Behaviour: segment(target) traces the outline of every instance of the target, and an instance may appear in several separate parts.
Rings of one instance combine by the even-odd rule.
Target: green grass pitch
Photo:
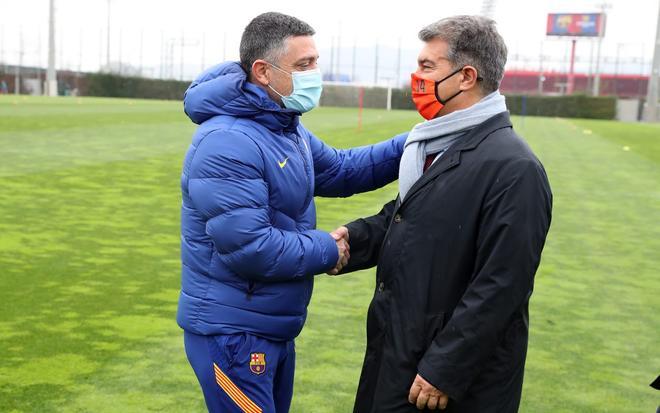
[[[182,349],[182,334],[175,322],[179,277],[179,181],[182,159],[195,127],[186,119],[180,102],[62,98],[53,99],[0,96],[0,412],[191,412],[204,410],[202,397]],[[521,412],[653,412],[660,403],[660,393],[647,386],[660,371],[660,125],[546,118],[513,118],[517,131],[526,138],[546,167],[555,194],[554,217],[531,303],[531,334]],[[365,347],[365,313],[374,288],[373,270],[338,278],[318,277],[306,327],[297,341],[298,362],[292,412],[350,412]],[[303,117],[305,125],[327,142],[340,148],[381,141],[409,128],[421,119],[415,112],[365,110],[362,131],[357,131],[357,110],[321,108]],[[344,200],[318,198],[319,228],[329,230],[358,217],[371,214],[396,195],[396,186]]]

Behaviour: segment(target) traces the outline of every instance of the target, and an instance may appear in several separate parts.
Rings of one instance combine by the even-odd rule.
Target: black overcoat
[[[451,397],[446,412],[516,412],[519,406],[528,338],[528,306],[534,279],[551,220],[552,195],[544,168],[525,142],[514,133],[506,111],[485,121],[447,150],[411,188],[403,202],[398,199],[385,205],[378,215],[348,223],[352,257],[344,273],[377,265],[376,289],[367,316],[367,347],[354,409],[358,413],[417,412],[407,400],[410,387],[417,373]]]

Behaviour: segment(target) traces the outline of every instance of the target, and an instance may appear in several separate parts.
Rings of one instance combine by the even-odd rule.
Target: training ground
[[[180,166],[194,129],[178,102],[77,98],[36,98],[1,96],[0,101],[0,412],[203,412],[202,397],[183,351],[182,334],[175,321],[179,281]],[[521,412],[654,412],[660,401],[660,393],[647,386],[660,371],[660,124],[652,125],[551,118],[513,118],[515,129],[528,141],[546,167],[554,194],[554,216],[531,302],[530,339]],[[318,276],[305,330],[297,340],[298,363],[292,412],[351,412],[365,344],[365,313],[376,282],[373,269],[341,277]],[[307,127],[328,143],[341,148],[377,142],[410,128],[422,119],[413,111],[365,110],[362,129],[357,131],[357,109],[320,108],[302,117]],[[397,195],[395,184],[381,190],[347,199],[317,199],[320,229],[329,230],[358,217],[377,213],[382,205]]]

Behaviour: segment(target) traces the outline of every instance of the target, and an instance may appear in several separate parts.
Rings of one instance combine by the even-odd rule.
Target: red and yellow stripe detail
[[[238,388],[224,372],[214,363],[213,365],[217,384],[221,387],[230,398],[246,413],[262,413],[262,409],[258,406]]]

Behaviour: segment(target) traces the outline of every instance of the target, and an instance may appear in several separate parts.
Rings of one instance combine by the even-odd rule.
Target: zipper
[[[307,151],[309,151],[307,144],[304,139],[300,138],[297,134],[294,134],[296,140],[292,139],[288,134],[286,136],[293,141],[298,151],[302,158],[304,164],[305,170],[305,175],[307,184],[306,186],[307,190],[302,212],[304,212],[308,205],[310,201],[310,192],[311,181],[309,177],[309,167],[308,163],[307,158],[303,153],[301,149],[299,144],[299,140],[302,139],[304,145]]]

